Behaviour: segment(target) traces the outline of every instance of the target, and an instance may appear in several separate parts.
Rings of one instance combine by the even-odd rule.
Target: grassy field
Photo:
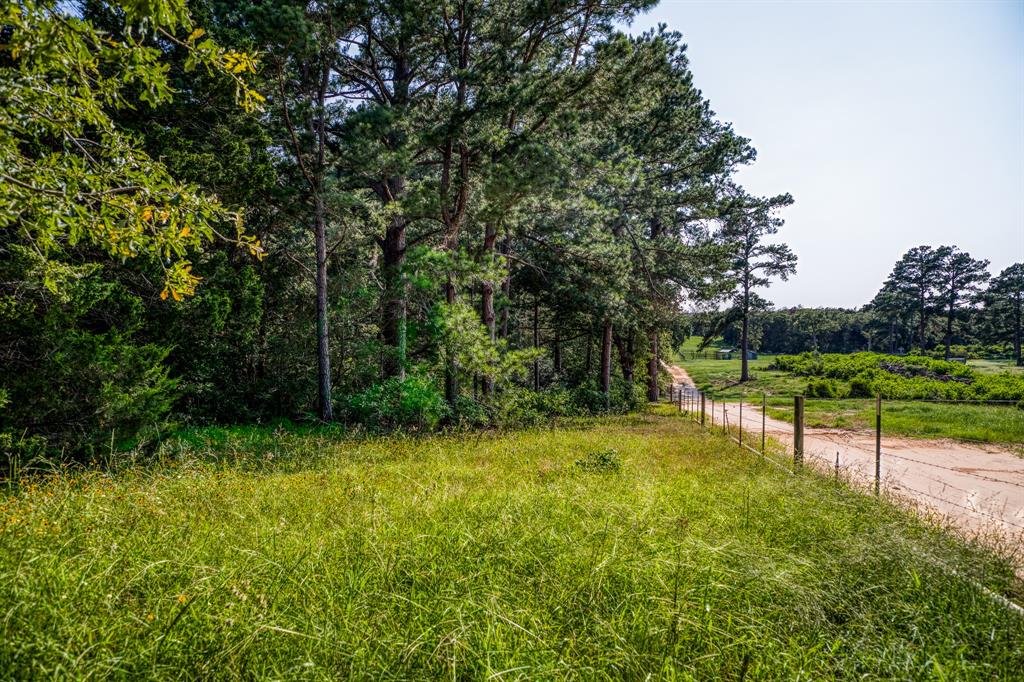
[[[774,357],[762,355],[757,359],[748,360],[752,380],[740,384],[741,361],[738,357],[730,360],[706,359],[687,359],[680,362],[698,387],[716,399],[737,400],[742,396],[752,396],[756,394],[759,399],[761,394],[791,396],[803,393],[808,380],[785,372],[768,369]]]
[[[900,401],[885,401],[883,417],[884,432],[894,435],[922,438],[948,438],[1005,444],[1024,450],[1024,411],[1009,405],[985,405]],[[792,422],[792,396],[804,393],[808,378],[768,369],[772,362],[772,356],[762,356],[750,362],[752,380],[741,385],[738,381],[740,374],[740,360],[697,359],[680,361],[696,385],[717,400],[738,401],[741,397],[759,403],[762,393],[767,393],[771,416]],[[855,428],[874,428],[874,402],[869,399],[832,400],[808,399],[805,404],[805,414],[808,425],[814,427]]]
[[[1024,412],[1012,406],[930,403],[907,401],[883,401],[883,433],[928,439],[945,438],[1007,444],[1024,451]],[[808,426],[857,429],[875,429],[875,406],[872,400],[841,400],[807,399],[805,403],[805,419]],[[777,400],[767,409],[770,416],[792,422],[792,400]]]
[[[788,678],[1009,679],[1024,670],[1024,619],[979,590],[971,580],[1019,600],[1024,590],[1004,561],[981,549],[969,547],[886,503],[811,475],[791,476],[664,409],[658,414],[585,421],[553,430],[421,439],[344,440],[335,435],[258,429],[194,431],[154,469],[55,476],[7,493],[0,504],[0,667],[6,677],[245,678],[438,678],[737,679]]]
[[[1017,367],[1014,361],[1010,360],[971,359],[967,361],[968,366],[980,372],[985,373],[994,374],[1002,372],[1024,373],[1024,367]]]

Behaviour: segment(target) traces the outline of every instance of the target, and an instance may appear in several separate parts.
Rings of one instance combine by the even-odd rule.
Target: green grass
[[[344,440],[333,434],[265,429],[195,431],[155,469],[53,476],[4,495],[0,512],[0,667],[5,677],[240,678],[501,678],[672,679],[882,678],[1009,679],[1024,669],[1024,620],[979,590],[970,579],[1019,600],[1023,589],[1007,563],[985,550],[968,546],[885,503],[811,475],[791,476],[667,411],[661,414],[592,420],[553,430],[421,439]]]
[[[958,403],[931,403],[912,401],[883,401],[883,433],[887,434],[929,439],[945,438],[1011,445],[1024,453],[1024,411],[1010,405],[977,405]],[[805,399],[805,418],[807,426],[856,429],[875,429],[875,405],[873,400],[843,400]],[[792,422],[792,400],[777,400],[769,404],[768,415]]]
[[[767,369],[773,363],[773,356],[760,355],[757,359],[748,360],[749,368],[752,377],[750,381],[742,384],[738,381],[741,373],[741,359],[737,358],[730,360],[706,359],[688,359],[680,362],[699,388],[715,399],[737,400],[742,396],[758,396],[762,393],[790,396],[803,393],[808,380],[785,372]]]
[[[1024,373],[1024,367],[1018,367],[1013,360],[971,359],[967,361],[967,365],[980,372],[988,374],[997,374],[1003,372]]]
[[[998,444],[1024,454],[1024,411],[1011,405],[992,405],[961,403],[933,403],[914,401],[883,401],[883,434],[922,439],[947,439]],[[805,416],[808,426],[832,428],[875,429],[875,406],[872,400],[842,400],[806,399],[805,404]],[[769,415],[792,421],[792,401],[770,400]]]
[[[1008,445],[1019,450],[1024,450],[1024,411],[1011,405],[989,405],[904,401],[884,401],[883,428],[885,433],[916,438],[948,438]],[[766,368],[773,362],[772,356],[762,356],[750,361],[751,381],[739,384],[740,360],[697,359],[681,361],[696,385],[716,400],[738,401],[742,397],[753,402],[760,402],[762,393],[768,393],[769,415],[792,422],[792,396],[804,394],[808,378]],[[874,401],[870,399],[827,400],[822,399],[806,399],[805,416],[808,426],[859,429],[874,428]]]

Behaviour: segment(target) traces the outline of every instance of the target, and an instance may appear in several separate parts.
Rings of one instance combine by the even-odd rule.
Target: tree
[[[990,277],[987,268],[990,261],[973,259],[969,254],[951,246],[942,246],[935,250],[939,257],[936,275],[937,303],[945,310],[946,318],[944,359],[949,360],[953,333],[953,326],[963,302],[974,302],[981,292],[981,287]]]
[[[250,54],[221,47],[196,26],[182,1],[154,0],[150,2],[108,2],[103,7],[133,27],[122,35],[105,31],[68,3],[23,1],[0,7],[0,255],[0,401],[0,435],[5,455],[11,442],[3,432],[20,434],[18,440],[42,439],[46,446],[73,456],[94,454],[97,444],[131,439],[160,423],[172,406],[179,385],[166,360],[172,345],[185,339],[182,333],[168,343],[154,338],[145,309],[187,306],[199,280],[192,266],[206,248],[238,247],[259,257],[264,251],[258,239],[242,231],[241,216],[221,203],[213,191],[183,179],[171,163],[149,152],[141,133],[122,124],[129,111],[148,111],[184,98],[176,91],[175,68],[204,73],[212,81],[229,82],[235,92],[223,102],[226,109],[256,111],[263,98],[249,87],[257,64]]]
[[[883,310],[911,314],[917,318],[917,340],[919,349],[923,352],[927,349],[927,333],[929,316],[935,311],[939,295],[939,280],[944,252],[929,246],[923,245],[911,249],[897,262],[874,302]]]
[[[330,131],[345,104],[339,102],[348,83],[338,68],[342,58],[342,46],[354,30],[353,3],[324,0],[296,6],[288,2],[261,4],[247,7],[250,30],[268,48],[267,67],[273,78],[275,93],[270,100],[281,132],[281,148],[288,153],[298,175],[308,228],[313,237],[316,323],[317,388],[319,415],[322,421],[334,420],[333,408],[328,283],[329,256],[337,244],[329,244],[328,230],[331,219],[328,192],[329,173],[334,163],[335,151],[331,144]]]
[[[259,256],[261,244],[243,233],[240,217],[194,186],[175,181],[161,162],[148,157],[136,140],[115,125],[110,110],[142,104],[153,106],[171,99],[163,49],[180,47],[188,51],[188,67],[216,70],[235,80],[242,104],[249,109],[258,107],[264,98],[247,86],[243,76],[254,73],[256,62],[246,53],[224,50],[193,25],[184,3],[164,0],[143,3],[113,3],[137,29],[120,41],[108,40],[91,22],[66,12],[57,1],[7,3],[0,15],[9,42],[0,47],[0,176],[0,226],[18,235],[7,249],[28,249],[36,259],[35,273],[52,292],[75,275],[75,268],[62,261],[77,247],[98,249],[111,259],[146,257],[163,264],[165,285],[162,296],[177,300],[193,292],[197,282],[186,255],[222,234],[218,228],[230,224],[237,234],[231,239]]]
[[[749,325],[752,297],[755,288],[767,286],[775,276],[785,281],[796,271],[797,257],[786,244],[766,244],[763,239],[776,233],[784,221],[773,214],[779,209],[792,204],[792,197],[786,194],[768,198],[754,198],[744,195],[739,196],[726,210],[725,224],[722,230],[722,238],[730,248],[732,255],[730,273],[736,287],[733,297],[733,307],[737,312],[742,326],[741,335],[741,382],[749,381]]]
[[[987,312],[997,333],[1004,339],[1009,338],[1012,344],[1016,366],[1024,366],[1022,358],[1022,313],[1024,313],[1024,263],[1015,263],[1003,270],[997,277],[993,278],[983,298]]]

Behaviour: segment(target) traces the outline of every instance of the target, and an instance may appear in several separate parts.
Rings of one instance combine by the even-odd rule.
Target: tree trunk
[[[560,332],[556,324],[553,343],[553,370],[557,381],[561,377],[562,369],[562,353],[560,337]]]
[[[919,347],[922,354],[925,350],[926,336],[926,315],[924,301],[922,297],[919,301]]]
[[[1014,323],[1014,350],[1017,367],[1024,366],[1024,358],[1022,358],[1022,297],[1018,293],[1015,298]]]
[[[748,314],[744,313],[742,321],[741,342],[741,376],[740,381],[745,382],[749,381],[749,321]]]
[[[944,358],[947,361],[949,361],[951,352],[951,345],[955,304],[953,300],[951,299],[949,306],[947,317]]]
[[[589,378],[592,371],[592,353],[593,345],[592,330],[588,330],[586,337],[585,367],[585,375]]]
[[[660,358],[659,337],[657,329],[649,333],[651,355],[648,364],[648,402],[657,402],[660,396],[659,379],[659,362]]]
[[[535,350],[539,349],[539,303],[538,298],[535,294],[533,304],[533,347]],[[540,375],[539,358],[535,357],[533,361],[533,385],[534,391],[539,391],[540,387]]]
[[[383,260],[382,275],[384,287],[382,305],[382,334],[385,351],[383,366],[384,378],[398,377],[404,380],[407,362],[407,290],[403,268],[407,245],[406,237],[409,220],[403,215],[393,215],[388,224],[381,244]],[[400,40],[393,76],[393,105],[399,110],[406,106],[409,96],[409,87],[412,75],[409,69],[405,40]],[[402,176],[393,176],[373,188],[385,206],[404,198],[407,180]],[[398,150],[407,146],[407,135],[400,130],[389,135],[387,141],[390,149]]]
[[[449,357],[445,369],[445,397],[449,405],[454,405],[458,395],[458,385],[457,366],[454,358]],[[446,301],[449,306],[453,305],[456,301],[457,296],[455,282],[453,273],[449,273],[445,287],[445,295]]]
[[[406,338],[407,310],[403,265],[406,251],[406,220],[401,217],[395,217],[391,221],[386,231],[382,246],[383,263],[382,272],[384,288],[382,306],[382,333],[385,350],[383,369],[384,378],[397,377],[404,379],[406,364]]]
[[[600,387],[605,396],[606,410],[610,407],[611,364],[611,355],[613,326],[610,320],[605,320],[603,328],[601,354],[600,377]]]
[[[327,275],[327,257],[325,212],[322,197],[318,191],[314,196],[315,226],[316,276],[317,351],[318,367],[319,409],[321,420],[328,422],[333,420],[330,355],[328,324]]]
[[[482,283],[482,308],[481,312],[482,320],[488,332],[489,337],[492,343],[496,340],[496,320],[494,302],[494,295],[495,289],[494,282],[487,280]],[[496,228],[492,222],[488,222],[485,226],[484,251],[484,259],[493,265],[497,232]],[[494,376],[484,376],[482,386],[484,399],[490,398],[494,390]]]
[[[633,332],[630,332],[627,338],[623,339],[618,333],[614,334],[614,341],[619,357],[623,378],[628,390],[632,387],[635,375],[635,363],[634,340]]]
[[[505,302],[500,313],[499,322],[499,338],[504,339],[508,339],[509,329],[509,308],[511,300],[511,277],[508,271],[502,282],[501,287],[502,292]],[[502,246],[501,253],[505,255],[509,254],[511,247],[510,239],[507,235],[502,241]]]
[[[742,316],[741,341],[741,374],[740,381],[745,382],[749,381],[749,363],[748,359],[749,339],[749,285],[745,285],[744,292]]]

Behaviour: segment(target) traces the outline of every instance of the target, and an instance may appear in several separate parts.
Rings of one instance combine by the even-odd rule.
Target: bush
[[[55,459],[88,461],[117,454],[146,442],[161,429],[178,393],[178,380],[172,377],[165,361],[171,348],[147,342],[137,333],[142,321],[142,300],[118,284],[105,282],[95,273],[66,286],[59,297],[44,295],[23,307],[0,307],[0,346],[10,350],[10,357],[0,364],[0,389],[6,397],[0,409],[0,431],[18,434],[14,442],[32,442],[34,453],[45,442],[44,450]],[[119,320],[121,326],[111,326],[111,320]]]
[[[874,397],[872,386],[872,376],[870,372],[863,372],[850,380],[849,385],[848,396],[852,398],[865,398]]]
[[[419,376],[409,376],[403,380],[396,378],[386,380],[348,398],[346,409],[353,420],[372,429],[387,430],[401,427],[428,430],[435,429],[450,412],[446,402],[432,380]]]
[[[453,427],[460,429],[478,429],[488,427],[492,422],[492,411],[489,406],[469,396],[459,396],[455,402],[453,418]]]
[[[503,391],[499,396],[495,422],[502,427],[525,426],[536,426],[546,423],[552,418],[582,415],[586,411],[575,401],[573,393],[563,388],[553,388],[541,391],[534,391],[517,387],[513,387]]]
[[[808,383],[806,393],[808,397],[837,399],[845,396],[846,391],[840,383],[833,379],[823,378],[825,379],[811,379]]]
[[[587,472],[616,472],[620,470],[622,466],[622,462],[621,457],[616,449],[608,449],[589,453],[583,458],[575,460],[574,465]]]
[[[806,353],[799,355],[777,356],[773,367],[798,375],[812,377],[808,385],[808,395],[816,397],[873,397],[879,394],[889,399],[998,400],[1016,401],[1024,398],[1024,376],[1008,372],[992,375],[977,372],[965,364],[940,360],[920,355],[896,356],[865,352],[845,355]],[[844,390],[841,382],[848,382],[848,389]]]

